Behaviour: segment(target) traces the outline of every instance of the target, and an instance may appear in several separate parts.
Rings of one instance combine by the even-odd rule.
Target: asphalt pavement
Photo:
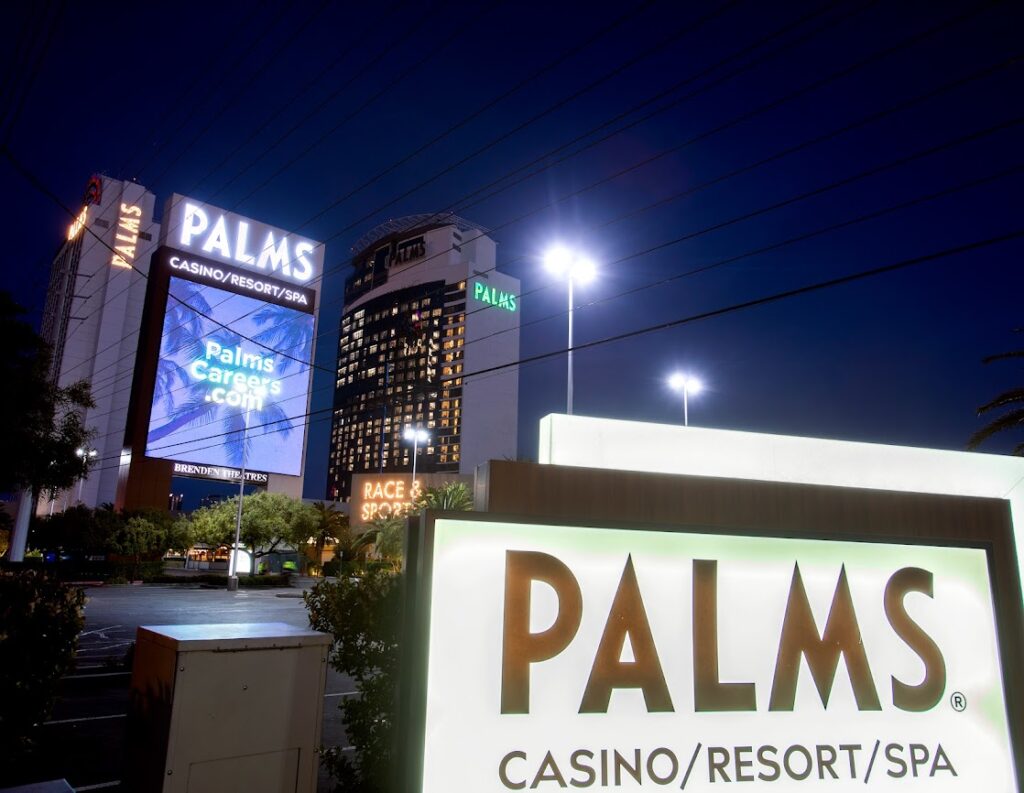
[[[42,735],[41,755],[46,758],[46,767],[29,777],[10,781],[9,785],[63,778],[77,791],[124,789],[121,784],[130,676],[130,668],[125,665],[125,656],[140,625],[259,622],[282,622],[305,629],[309,626],[300,588],[229,591],[178,585],[168,586],[142,585],[87,588],[86,624],[80,638],[74,671],[62,680],[61,693]],[[342,697],[357,695],[353,680],[328,668],[322,737],[324,746],[347,746],[342,718],[337,706]],[[319,791],[330,790],[328,778],[321,771]]]

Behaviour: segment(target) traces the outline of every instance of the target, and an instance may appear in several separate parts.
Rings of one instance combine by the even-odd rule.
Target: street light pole
[[[235,591],[238,587],[237,564],[244,495],[247,434],[249,423],[250,408],[246,407],[244,425],[242,437],[242,454],[238,505],[236,515],[236,522],[233,546],[229,557],[228,590]]]
[[[84,481],[88,472],[89,460],[95,458],[98,452],[95,448],[81,447],[76,450],[76,454],[82,461],[82,472],[79,478],[77,497],[77,501],[81,504]],[[51,515],[52,513],[52,499],[51,501]]]
[[[573,280],[570,276],[568,280],[568,342],[567,365],[567,415],[573,414],[573,330],[573,306],[574,302],[573,285]]]
[[[246,398],[245,392],[249,390],[248,385],[243,382],[235,385],[236,390],[242,392],[246,407],[242,437],[242,450],[240,472],[239,497],[236,519],[234,542],[229,556],[228,591],[236,591],[239,587],[237,572],[237,561],[239,549],[245,482],[247,441],[247,436],[249,427],[250,415],[254,401],[258,399],[260,407],[262,407],[262,399],[266,392],[266,388],[262,386],[252,389],[252,394]]]
[[[594,278],[596,270],[594,263],[579,252],[572,251],[557,245],[545,254],[545,265],[549,271],[558,276],[566,278],[568,289],[568,334],[566,411],[569,416],[573,414],[574,373],[573,369],[574,323],[574,282],[586,283]]]
[[[684,416],[684,426],[688,426],[688,395],[691,393],[697,394],[702,390],[703,385],[699,379],[691,375],[678,372],[672,374],[668,380],[669,387],[681,393],[683,398]]]
[[[420,441],[426,442],[429,438],[429,433],[422,429],[413,427],[410,425],[405,428],[403,432],[403,437],[407,440],[412,440],[414,444],[414,448],[412,464],[412,482],[410,488],[410,496],[415,488],[416,480],[416,473],[418,450],[418,445]]]

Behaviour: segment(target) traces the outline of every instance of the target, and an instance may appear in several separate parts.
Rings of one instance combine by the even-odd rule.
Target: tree
[[[279,493],[260,492],[245,496],[243,503],[240,543],[250,550],[253,561],[250,574],[255,574],[258,559],[276,551],[282,543],[297,547],[306,544],[315,533],[317,522],[316,510],[301,501]],[[195,540],[212,545],[232,545],[234,539],[238,501],[236,497],[193,512],[191,519]]]
[[[1000,394],[992,400],[978,408],[979,416],[1006,409],[1004,413],[973,434],[968,442],[968,448],[972,450],[977,448],[992,436],[1024,427],[1024,387],[1015,387]],[[983,359],[983,363],[987,364],[995,361],[1020,358],[1024,357],[1024,350],[1016,350],[989,356]],[[1024,442],[1016,444],[1011,454],[1024,457]]]
[[[312,506],[316,512],[317,524],[312,537],[315,552],[314,560],[319,566],[322,562],[323,551],[328,542],[336,547],[336,555],[343,559],[346,555],[351,553],[352,539],[348,518],[345,514],[338,512],[335,503],[316,502]]]
[[[75,454],[76,450],[86,446],[92,434],[83,422],[84,411],[94,405],[87,382],[79,381],[60,388],[51,379],[52,352],[45,343],[22,318],[24,311],[6,292],[0,292],[0,338],[4,339],[5,353],[0,359],[0,381],[6,385],[0,391],[0,436],[3,440],[4,452],[0,457],[0,491],[31,490],[34,496],[53,494],[74,485],[87,469],[88,462]]]
[[[372,536],[378,555],[397,564],[402,560],[404,534],[406,523],[405,518],[392,516],[388,517],[381,516],[376,518],[366,525],[363,537]]]
[[[401,576],[387,570],[370,569],[360,576],[343,576],[335,582],[325,581],[318,583],[304,597],[312,628],[334,635],[329,661],[336,670],[350,676],[357,684],[361,696],[342,698],[339,704],[346,726],[346,742],[355,748],[354,756],[338,746],[326,749],[322,754],[323,762],[341,790],[383,793],[389,790],[394,766],[393,755],[399,657],[398,646],[401,618]]]
[[[0,711],[0,766],[4,769],[6,782],[12,769],[12,760],[31,746],[31,740],[48,717],[60,686],[60,680],[73,665],[78,635],[84,626],[83,608],[86,597],[80,588],[62,583],[36,570],[23,570],[18,572],[0,571]],[[47,758],[38,757],[37,764]]]
[[[91,509],[82,505],[76,505],[61,512],[34,520],[31,527],[29,542],[30,546],[39,550],[49,550],[80,557],[105,554],[109,549],[110,537],[123,526],[123,518],[111,509]]]
[[[426,488],[417,500],[415,505],[416,511],[431,509],[451,511],[468,511],[473,509],[473,497],[467,485],[460,481],[451,481],[435,487]]]
[[[109,539],[109,548],[116,554],[130,558],[132,562],[131,577],[134,581],[141,578],[141,565],[143,560],[161,556],[167,549],[168,531],[158,523],[141,516],[135,516],[122,523]]]

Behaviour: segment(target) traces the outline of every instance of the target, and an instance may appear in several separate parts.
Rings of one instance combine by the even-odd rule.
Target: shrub
[[[354,754],[342,753],[341,747],[329,747],[322,751],[323,763],[341,790],[368,793],[380,793],[390,789],[398,674],[398,640],[401,616],[401,576],[377,567],[355,577],[344,576],[335,581],[320,581],[304,597],[313,628],[331,633],[335,639],[329,660],[333,668],[352,677],[358,685],[361,696],[343,698],[339,705],[346,724],[347,742],[356,748]]]
[[[72,665],[78,635],[84,626],[83,607],[85,598],[81,590],[62,583],[36,570],[0,572],[0,763],[28,749],[35,729],[50,713],[60,679]]]

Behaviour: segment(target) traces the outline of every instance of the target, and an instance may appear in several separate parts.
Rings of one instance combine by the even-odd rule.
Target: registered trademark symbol
[[[951,707],[958,712],[962,712],[966,710],[967,704],[966,696],[960,692],[954,692],[950,698]]]

